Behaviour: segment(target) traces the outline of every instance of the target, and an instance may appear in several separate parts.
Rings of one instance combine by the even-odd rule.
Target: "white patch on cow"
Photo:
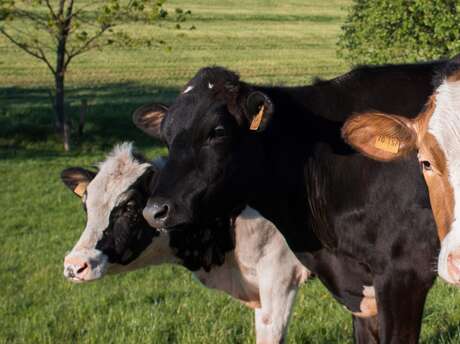
[[[431,118],[428,126],[428,130],[436,139],[446,158],[447,168],[449,175],[449,181],[453,189],[454,205],[454,218],[449,232],[443,240],[441,244],[441,250],[438,261],[438,272],[442,278],[452,283],[458,283],[459,281],[454,281],[448,272],[448,256],[456,251],[460,251],[460,148],[460,81],[451,82],[445,80],[437,90],[436,99],[436,107]]]
[[[193,90],[194,88],[194,86],[190,85],[181,93],[185,94]]]
[[[283,236],[274,225],[254,209],[247,207],[235,220],[235,247],[234,251],[227,253],[224,265],[213,268],[209,273],[202,270],[196,273],[200,281],[209,288],[214,288],[226,292],[251,308],[255,308],[256,336],[257,343],[279,343],[285,336],[292,308],[298,288],[302,283],[306,281],[310,273],[299,261],[289,247]]]
[[[141,176],[150,165],[147,163],[139,163],[134,157],[132,153],[133,148],[131,143],[125,143],[117,145],[104,161],[99,164],[99,170],[96,176],[89,184],[87,188],[87,192],[86,205],[88,210],[86,227],[79,240],[70,253],[66,256],[66,260],[70,261],[75,257],[83,255],[91,262],[92,275],[87,278],[99,278],[104,271],[105,267],[99,267],[99,263],[104,266],[107,261],[106,257],[99,251],[95,249],[96,243],[102,238],[103,232],[109,225],[109,217],[112,210],[121,200],[120,196]]]
[[[215,86],[211,83],[209,82],[208,82],[208,88],[211,89]]]

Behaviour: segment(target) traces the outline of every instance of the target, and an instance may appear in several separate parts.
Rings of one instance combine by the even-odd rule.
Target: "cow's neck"
[[[318,149],[328,149],[339,154],[347,154],[352,151],[342,140],[340,134],[341,122],[335,122],[312,114],[302,101],[309,98],[312,93],[310,86],[300,88],[261,88],[273,101],[276,112],[268,129],[259,138],[264,154],[264,161],[260,170],[260,175],[251,188],[253,192],[249,196],[249,205],[260,211],[264,216],[273,221],[286,238],[292,249],[297,252],[314,251],[322,248],[324,244],[319,239],[314,230],[315,225],[315,218],[312,213],[305,183],[305,169]]]

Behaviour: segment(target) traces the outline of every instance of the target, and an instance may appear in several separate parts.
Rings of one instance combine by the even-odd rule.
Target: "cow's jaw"
[[[132,271],[153,265],[159,265],[165,263],[169,263],[173,264],[180,263],[180,259],[175,255],[175,251],[170,247],[170,238],[169,233],[163,231],[159,231],[159,235],[154,238],[152,242],[141,254],[141,255],[127,265],[115,264],[107,264],[106,274],[117,274]]]
[[[446,79],[437,91],[436,98],[436,107],[430,119],[428,127],[428,132],[433,135],[442,151],[445,160],[446,172],[444,185],[436,185],[430,188],[430,194],[434,191],[440,191],[434,188],[441,188],[444,193],[444,203],[441,203],[443,210],[438,204],[437,208],[432,201],[433,213],[444,214],[445,221],[445,237],[440,236],[441,242],[441,251],[438,260],[438,272],[441,277],[448,282],[453,284],[460,285],[460,170],[460,81]]]

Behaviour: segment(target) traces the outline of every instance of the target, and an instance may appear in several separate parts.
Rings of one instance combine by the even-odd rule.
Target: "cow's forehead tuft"
[[[103,162],[99,163],[99,171],[96,176],[91,182],[88,187],[88,202],[108,205],[109,207],[115,205],[116,198],[125,191],[142,176],[145,171],[150,165],[136,157],[133,152],[133,148],[131,143],[124,143],[116,146]]]
[[[207,67],[200,69],[190,82],[190,84],[203,86],[201,87],[211,89],[216,85],[228,84],[232,85],[236,85],[239,81],[239,75],[232,71],[225,68],[216,66],[217,67]],[[212,85],[212,87],[209,86]]]

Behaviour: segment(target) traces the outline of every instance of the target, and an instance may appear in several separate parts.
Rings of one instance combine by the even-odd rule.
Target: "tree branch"
[[[55,21],[58,19],[57,16],[52,7],[49,0],[45,0],[45,2],[48,8],[51,15]]]
[[[110,25],[106,26],[105,26],[98,32],[92,37],[85,42],[82,46],[73,50],[68,54],[67,61],[65,62],[65,66],[67,66],[73,58],[91,49],[91,44],[104,34],[104,32],[108,30],[111,26]]]
[[[57,15],[57,16],[60,21],[64,18],[62,18],[64,11],[65,0],[60,0],[59,3],[59,7]]]
[[[8,40],[27,53],[32,56],[44,62],[52,72],[54,74],[55,74],[55,70],[54,69],[51,65],[49,61],[41,48],[35,47],[33,47],[33,48],[28,45],[24,43],[20,42],[6,32],[4,29],[0,28],[0,33],[4,35]],[[35,49],[36,51],[33,50]]]

